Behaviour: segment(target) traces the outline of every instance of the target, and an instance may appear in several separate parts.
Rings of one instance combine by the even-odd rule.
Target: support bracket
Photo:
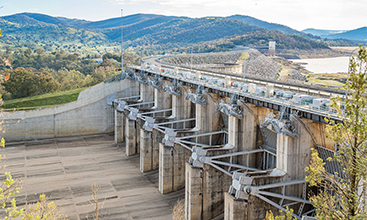
[[[165,86],[164,91],[165,91],[170,94],[175,96],[180,97],[181,93],[180,92],[179,83],[177,79],[175,78],[173,81],[171,86],[167,84]]]
[[[177,134],[178,133],[173,130],[174,129],[167,128],[165,131],[165,135],[162,141],[162,143],[166,146],[173,147],[176,139]]]
[[[152,117],[145,116],[145,122],[142,128],[146,131],[150,131],[149,132],[153,131],[154,127],[155,129],[155,123],[154,125],[155,119]]]
[[[206,98],[205,98],[203,93],[203,89],[201,85],[199,85],[196,91],[196,93],[193,93],[189,90],[188,94],[186,98],[186,100],[190,100],[192,103],[196,103],[202,105],[202,106],[206,106]]]
[[[205,163],[206,163],[206,158],[207,150],[203,149],[199,147],[193,147],[192,155],[191,156],[189,160],[189,164],[190,164],[194,167],[203,168]]]
[[[223,110],[223,112],[227,115],[231,115],[239,119],[243,119],[242,112],[239,105],[237,105],[237,100],[238,100],[235,94],[232,94],[230,99],[229,103],[225,103],[223,99],[221,99],[220,103],[219,103],[217,108],[214,110],[219,111]]]
[[[148,82],[150,86],[159,89],[157,90],[161,90],[162,88],[162,82],[158,74],[154,76],[154,79],[150,79],[148,76]]]
[[[139,116],[139,109],[130,107],[129,110],[130,112],[128,116],[127,115],[128,119],[136,121]]]

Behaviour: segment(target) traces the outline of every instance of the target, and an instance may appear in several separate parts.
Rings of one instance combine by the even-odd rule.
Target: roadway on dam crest
[[[172,207],[178,199],[183,197],[183,191],[167,195],[161,195],[158,190],[158,170],[143,175],[139,170],[139,155],[128,158],[125,154],[124,149],[113,142],[113,136],[106,134],[101,135],[94,135],[53,139],[14,144],[10,143],[1,150],[1,154],[6,156],[6,160],[2,161],[2,165],[6,165],[5,171],[10,172],[14,178],[22,178],[22,184],[21,193],[16,195],[17,203],[21,206],[36,202],[40,194],[45,193],[48,198],[56,203],[71,220],[85,219],[87,215],[93,220],[93,207],[90,202],[92,198],[91,184],[97,182],[100,186],[100,206],[103,202],[102,219],[172,219]]]

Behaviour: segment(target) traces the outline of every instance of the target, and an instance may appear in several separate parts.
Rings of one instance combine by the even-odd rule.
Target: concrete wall
[[[332,140],[328,138],[326,138],[326,129],[328,125],[315,122],[314,121],[303,118],[301,120],[308,126],[313,133],[313,134],[316,139],[316,143],[321,146],[327,148],[331,150],[334,150],[334,145]]]
[[[215,94],[211,94],[211,96],[210,96],[205,92],[204,96],[206,100],[206,106],[203,106],[199,104],[195,103],[196,109],[195,107],[196,113],[195,112],[196,120],[196,127],[200,129],[200,133],[202,133],[216,131],[220,130],[221,125],[218,124],[220,117],[219,117],[221,113],[215,110],[215,101],[213,100],[219,100],[219,96]]]
[[[103,82],[85,90],[80,93],[77,101],[65,104],[60,106],[49,108],[26,111],[21,111],[3,114],[2,119],[6,129],[3,136],[7,141],[18,141],[40,139],[64,136],[96,133],[111,132],[114,130],[114,111],[113,106],[107,105],[107,102],[115,98],[134,95],[138,95],[137,83],[129,80],[106,83]]]
[[[310,159],[311,149],[313,145],[311,137],[304,127],[304,126],[299,123],[293,122],[298,132],[298,139],[294,139],[284,134],[278,134],[277,139],[277,168],[287,172],[286,176],[289,180],[293,180],[302,179],[307,175],[305,168],[309,165]]]

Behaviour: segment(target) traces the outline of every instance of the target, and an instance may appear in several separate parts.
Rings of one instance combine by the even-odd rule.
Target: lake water
[[[347,73],[348,71],[349,61],[349,57],[337,57],[333,58],[327,58],[307,59],[292,59],[291,61],[295,62],[296,63],[306,63],[301,65],[303,66],[303,67],[313,73]]]

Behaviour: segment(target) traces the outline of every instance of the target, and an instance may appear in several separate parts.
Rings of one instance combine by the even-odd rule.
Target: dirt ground
[[[113,143],[113,136],[105,134],[87,136],[62,138],[14,144],[8,143],[6,147],[1,150],[1,154],[6,155],[6,160],[1,163],[7,165],[5,171],[10,172],[14,178],[22,178],[22,184],[21,193],[15,196],[18,205],[23,206],[37,201],[40,194],[45,193],[48,198],[56,203],[71,220],[85,219],[88,215],[93,220],[93,207],[90,202],[92,198],[91,183],[98,183],[101,188],[99,197],[103,206],[101,219],[158,219],[172,219],[172,207],[178,199],[183,198],[184,190],[166,195],[161,195],[158,190],[158,171],[142,174],[139,170],[139,155],[130,157],[126,156],[123,148]]]

